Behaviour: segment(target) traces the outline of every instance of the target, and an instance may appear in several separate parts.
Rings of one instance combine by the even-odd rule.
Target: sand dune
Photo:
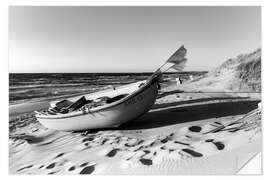
[[[251,53],[241,54],[234,58],[229,59],[222,64],[218,67],[210,71],[206,74],[185,83],[180,87],[176,85],[168,87],[166,91],[171,91],[175,90],[189,92],[219,92],[246,93],[250,93],[251,96],[253,92],[254,93],[261,93],[261,50],[260,48]]]

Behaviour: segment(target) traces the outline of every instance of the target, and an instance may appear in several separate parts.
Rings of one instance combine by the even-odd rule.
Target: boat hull
[[[158,92],[157,87],[157,82],[153,82],[148,86],[141,91],[132,95],[132,96],[128,98],[124,101],[120,103],[110,107],[93,112],[89,111],[84,113],[80,115],[72,116],[61,118],[48,118],[40,116],[37,116],[38,121],[44,126],[50,129],[65,131],[78,131],[83,130],[104,128],[117,127],[122,124],[126,122],[136,118],[145,113],[149,110],[154,103]]]

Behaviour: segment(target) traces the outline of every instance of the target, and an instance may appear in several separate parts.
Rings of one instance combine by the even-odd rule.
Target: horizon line
[[[155,73],[150,71],[148,72],[9,72],[9,74],[51,74],[49,73],[54,74],[77,74],[81,73],[82,74],[104,74],[121,73],[126,74],[131,73],[131,74],[148,73]],[[162,74],[171,73],[177,73],[194,72],[208,72],[209,70],[196,70],[192,71],[188,71],[174,72],[165,72]]]

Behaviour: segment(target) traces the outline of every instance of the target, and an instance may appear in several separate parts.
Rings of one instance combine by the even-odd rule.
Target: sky
[[[209,70],[218,66],[228,59],[243,53],[249,53],[261,47],[261,7],[227,7],[223,6],[219,7],[190,7],[186,6],[170,7],[82,7],[26,6],[10,6],[9,11],[9,72],[14,73],[48,73],[57,72],[78,73],[83,72],[87,73],[100,72],[153,72],[168,59],[183,43],[186,47],[188,60],[185,71],[193,71]]]

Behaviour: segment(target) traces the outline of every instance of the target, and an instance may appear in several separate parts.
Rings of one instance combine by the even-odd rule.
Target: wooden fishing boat
[[[92,94],[94,95],[92,97],[91,94],[84,96],[89,100],[98,99],[105,96],[111,98],[123,95],[127,95],[121,99],[117,101],[100,106],[89,109],[82,109],[69,113],[64,114],[60,113],[52,114],[46,114],[41,112],[37,112],[36,117],[39,122],[44,126],[51,129],[66,131],[74,131],[92,129],[102,128],[117,127],[123,123],[138,117],[143,114],[147,112],[155,102],[158,91],[158,81],[159,77],[157,76],[148,82],[142,81],[138,83],[134,83],[128,86],[110,91]],[[73,98],[73,100],[77,98]]]
[[[158,88],[162,73],[171,68],[182,70],[186,60],[184,57],[186,53],[186,49],[182,46],[155,72],[154,72],[152,76],[146,80],[116,88],[109,90],[72,98],[51,102],[51,106],[48,110],[36,112],[36,117],[39,122],[46,127],[52,129],[64,131],[76,131],[92,129],[116,127],[126,122],[139,117],[148,111],[155,102],[158,92]],[[173,63],[165,70],[161,70],[169,63]]]

